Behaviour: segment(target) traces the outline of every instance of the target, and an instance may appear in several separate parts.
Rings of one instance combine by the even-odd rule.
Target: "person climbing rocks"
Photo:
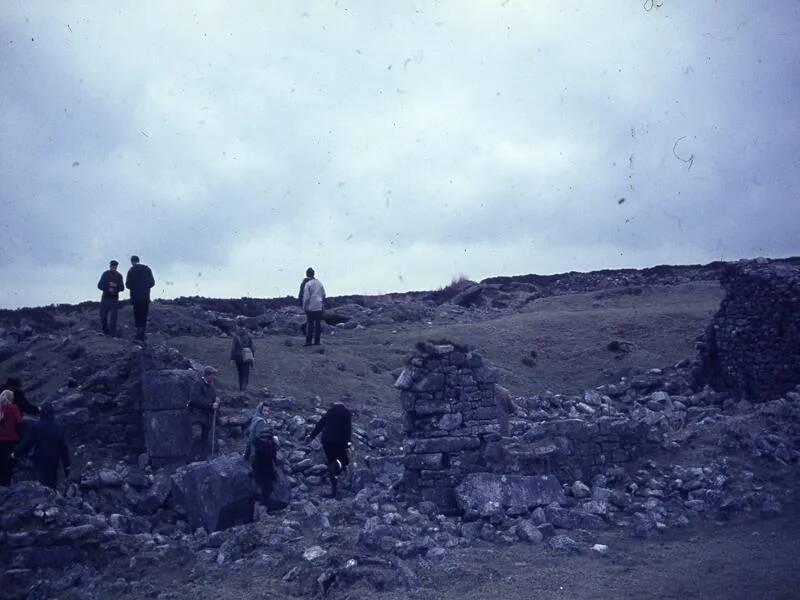
[[[250,370],[254,363],[254,346],[252,337],[245,327],[243,319],[238,319],[236,332],[234,333],[230,355],[230,359],[235,363],[238,375],[239,391],[246,391],[249,381]]]
[[[323,315],[324,305],[324,301],[326,297],[325,290],[321,282],[315,278],[315,272],[313,268],[309,267],[306,272],[307,280],[301,290],[302,305],[307,318],[306,327],[306,337],[305,346],[312,346],[312,336],[315,345],[320,345],[321,329],[321,323]]]
[[[59,465],[63,470],[65,479],[69,477],[70,469],[70,455],[63,426],[55,417],[55,412],[52,403],[46,402],[40,407],[40,420],[32,424],[13,456],[17,458],[26,456],[32,449],[33,453],[32,459],[34,471],[39,482],[55,490],[57,486]]]
[[[268,409],[267,403],[262,401],[257,407],[252,417],[248,432],[249,436],[244,455],[244,459],[250,462],[253,477],[259,487],[259,502],[269,509],[270,499],[276,475],[276,463],[278,440],[267,423]]]
[[[39,407],[38,407],[29,401],[22,387],[22,383],[20,379],[16,377],[8,377],[6,383],[0,386],[0,392],[7,390],[13,391],[13,401],[23,415],[39,416],[40,412]]]
[[[133,309],[136,332],[135,339],[142,342],[145,341],[147,323],[149,312],[149,306],[151,301],[150,294],[150,290],[156,284],[151,270],[147,265],[141,264],[138,256],[134,255],[131,258],[131,266],[127,273],[125,281],[125,286],[130,292],[130,298]]]
[[[119,294],[125,287],[122,276],[118,271],[118,261],[112,259],[109,264],[109,269],[104,272],[101,276],[97,286],[102,293],[100,303],[100,316],[102,332],[113,337],[117,336],[117,323]]]
[[[14,393],[10,390],[5,390],[0,393],[0,486],[10,486],[12,477],[14,448],[20,440],[22,420],[21,412],[14,402]]]
[[[351,445],[352,433],[352,417],[351,412],[345,405],[346,398],[342,397],[339,401],[333,404],[321,418],[305,441],[310,442],[321,432],[321,443],[325,453],[331,487],[331,498],[337,498],[337,476],[344,472],[349,464],[348,449]]]
[[[189,459],[204,460],[213,454],[212,444],[216,441],[210,439],[210,432],[215,421],[220,402],[216,392],[215,383],[217,371],[214,367],[207,366],[203,369],[201,377],[194,381],[190,390],[187,408],[192,429],[192,444]]]

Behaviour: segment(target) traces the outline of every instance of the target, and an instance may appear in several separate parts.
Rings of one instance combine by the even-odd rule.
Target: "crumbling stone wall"
[[[450,343],[432,344],[421,343],[395,385],[400,390],[405,416],[406,443],[405,472],[403,478],[403,487],[424,499],[432,501],[445,512],[456,510],[454,489],[467,473],[487,470],[485,451],[489,442],[500,440],[495,401],[496,370],[486,365],[478,353]]]
[[[614,417],[602,417],[591,420],[576,418],[567,418],[536,422],[524,435],[521,443],[510,449],[511,462],[519,472],[530,474],[553,473],[563,481],[587,480],[611,466],[629,467],[653,448],[654,444],[648,439],[649,428],[645,422],[638,422],[626,416]]]
[[[709,383],[715,388],[728,390],[751,401],[764,401],[777,399],[800,383],[800,269],[786,264],[776,264],[763,261],[742,261],[728,266],[721,280],[727,294],[700,344],[700,368],[697,374],[697,384]]]
[[[175,350],[159,346],[152,348],[135,347],[125,354],[108,357],[88,357],[82,368],[91,373],[73,390],[63,395],[59,394],[53,401],[59,418],[65,426],[70,446],[75,449],[84,445],[96,462],[101,460],[134,462],[141,453],[155,445],[154,439],[168,441],[160,443],[173,447],[179,444],[182,429],[171,430],[165,419],[151,419],[151,412],[166,407],[175,400],[173,395],[147,393],[154,391],[151,383],[160,374],[182,370],[191,375],[190,363]],[[172,419],[185,424],[185,398],[181,406],[183,419]]]
[[[611,466],[632,467],[645,454],[653,450],[658,440],[648,440],[649,425],[625,415],[599,416],[590,418],[560,417],[527,422],[527,431],[520,437],[500,438],[497,406],[497,371],[485,363],[479,354],[451,343],[419,344],[394,387],[401,390],[406,432],[403,484],[404,492],[435,503],[445,512],[458,510],[454,490],[468,474],[484,472],[529,475],[557,475],[562,482],[590,478]],[[599,408],[603,400],[599,394],[587,393],[583,401]]]

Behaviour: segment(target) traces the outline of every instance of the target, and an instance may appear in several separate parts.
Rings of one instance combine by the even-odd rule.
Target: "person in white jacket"
[[[323,314],[325,295],[325,290],[321,282],[315,278],[315,274],[314,269],[309,267],[306,272],[307,280],[302,290],[302,305],[307,317],[306,330],[306,339],[305,346],[312,346],[312,336],[315,345],[320,345],[321,329],[321,323]]]

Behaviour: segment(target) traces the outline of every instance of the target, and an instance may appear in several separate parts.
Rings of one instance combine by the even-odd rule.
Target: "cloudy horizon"
[[[112,257],[125,273],[131,253],[152,267],[157,283],[154,296],[271,297],[295,294],[306,267],[314,266],[330,295],[434,289],[461,273],[475,280],[498,275],[575,271],[800,255],[799,202],[800,4],[759,1],[680,3],[668,0],[591,3],[558,1],[436,2],[211,2],[175,3],[25,2],[13,0],[0,7],[0,221],[0,308],[99,299],[96,282]]]

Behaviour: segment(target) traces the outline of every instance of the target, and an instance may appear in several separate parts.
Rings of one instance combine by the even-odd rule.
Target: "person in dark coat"
[[[14,402],[14,393],[10,390],[0,391],[0,486],[7,486],[11,484],[14,448],[19,441],[21,433],[22,417],[20,410]]]
[[[216,394],[215,383],[217,370],[210,366],[206,366],[203,371],[202,376],[192,384],[187,405],[192,431],[193,442],[189,458],[203,460],[214,454],[209,437],[212,424],[216,418],[216,414],[219,407],[219,399]],[[199,428],[199,436],[194,435],[197,428]]]
[[[45,402],[41,407],[39,421],[33,424],[26,433],[16,451],[13,457],[24,457],[33,449],[33,467],[37,478],[42,484],[55,490],[57,486],[59,465],[63,468],[65,478],[69,478],[70,466],[70,455],[66,440],[63,426],[56,420],[53,407],[50,402]]]
[[[150,291],[155,284],[154,278],[151,270],[147,265],[141,264],[138,256],[135,255],[131,257],[131,266],[126,276],[125,282],[125,286],[130,292],[130,298],[133,308],[136,331],[135,339],[144,342],[150,302],[151,302]]]
[[[333,404],[318,422],[307,438],[308,443],[312,440],[321,432],[321,441],[326,458],[331,486],[331,497],[337,497],[337,476],[345,471],[349,462],[348,449],[351,444],[352,432],[352,420],[351,411],[346,407],[343,399]]]
[[[252,469],[252,475],[259,487],[259,502],[269,508],[271,495],[276,475],[276,461],[278,441],[266,421],[267,415],[267,403],[262,401],[257,407],[254,413],[250,424],[248,441],[244,455],[244,459],[249,461]]]
[[[241,321],[237,321],[237,329],[233,337],[230,358],[235,364],[237,369],[239,386],[239,391],[246,391],[249,381],[250,368],[253,364],[254,354],[254,346],[252,337]],[[249,353],[245,353],[244,348],[249,348]],[[249,356],[244,355],[249,354]]]
[[[25,415],[38,416],[40,413],[39,407],[31,403],[28,399],[22,387],[22,383],[20,379],[15,377],[8,377],[6,383],[0,386],[0,392],[7,390],[14,392],[14,402],[17,406],[22,414]]]
[[[112,260],[109,264],[109,269],[102,274],[97,286],[102,292],[100,304],[100,313],[101,325],[103,333],[113,337],[117,335],[117,321],[119,294],[125,287],[122,276],[118,271],[118,261]]]

